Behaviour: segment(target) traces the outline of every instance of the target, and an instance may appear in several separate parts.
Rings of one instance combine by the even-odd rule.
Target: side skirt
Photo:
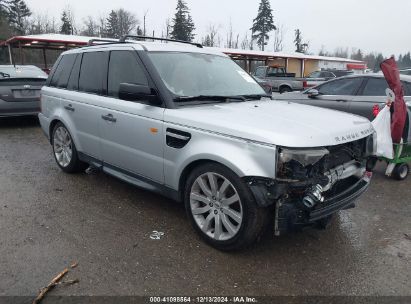
[[[124,181],[130,184],[148,191],[154,192],[178,202],[181,202],[181,197],[180,192],[164,185],[139,175],[117,167],[103,162],[92,157],[84,153],[78,152],[79,158],[82,161],[88,163],[98,169],[108,174]]]

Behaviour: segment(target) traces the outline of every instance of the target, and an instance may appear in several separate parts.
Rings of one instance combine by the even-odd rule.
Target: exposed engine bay
[[[341,145],[312,149],[297,149],[279,148],[278,155],[276,179],[271,181],[252,180],[250,185],[254,195],[261,195],[262,186],[266,189],[265,200],[268,205],[275,204],[276,214],[276,235],[280,235],[292,226],[310,224],[339,210],[352,207],[354,199],[367,189],[372,170],[375,164],[369,159],[374,150],[374,136],[369,137]]]

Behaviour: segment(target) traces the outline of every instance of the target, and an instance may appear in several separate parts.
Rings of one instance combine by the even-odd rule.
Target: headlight
[[[296,150],[284,149],[280,149],[279,153],[279,157],[278,159],[280,163],[286,163],[292,161],[290,160],[294,160],[298,162],[304,167],[308,165],[312,165],[316,163],[322,158],[330,152],[327,149],[323,148],[324,149],[308,150]]]
[[[280,148],[278,151],[277,172],[276,173],[277,178],[284,179],[302,180],[306,178],[308,171],[308,165],[314,165],[321,160],[324,156],[329,154],[328,150],[324,148],[315,149],[293,150],[292,149]]]

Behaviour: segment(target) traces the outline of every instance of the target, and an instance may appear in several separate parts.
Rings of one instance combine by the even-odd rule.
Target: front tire
[[[237,250],[248,246],[255,242],[264,230],[268,214],[267,209],[258,207],[247,185],[233,172],[227,168],[221,165],[213,163],[208,163],[194,169],[188,177],[185,189],[184,198],[185,205],[188,216],[194,228],[197,232],[207,243],[216,248],[224,251]]]
[[[87,164],[79,160],[78,153],[75,145],[70,133],[66,127],[60,122],[55,125],[52,134],[52,140],[53,154],[57,164],[64,172],[69,173],[75,173],[79,172],[84,171],[87,166]]]

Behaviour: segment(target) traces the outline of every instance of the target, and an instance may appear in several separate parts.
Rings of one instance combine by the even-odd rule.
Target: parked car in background
[[[411,67],[410,69],[406,69],[400,70],[400,74],[407,75],[411,75]]]
[[[39,117],[43,131],[49,138],[57,165],[67,173],[79,172],[90,165],[127,182],[184,203],[188,217],[194,228],[206,242],[221,250],[235,250],[251,244],[265,231],[265,226],[274,219],[274,235],[280,235],[294,228],[310,225],[324,225],[334,213],[353,206],[355,199],[367,190],[371,177],[368,159],[374,152],[374,131],[369,120],[344,113],[272,100],[254,79],[226,55],[197,44],[187,45],[179,43],[131,42],[128,36],[120,40],[130,42],[94,46],[67,51],[58,60],[42,93],[42,112]]]
[[[353,74],[355,73],[353,71],[343,70],[320,70],[322,71],[317,71],[313,72],[308,76],[306,77],[305,82],[305,88],[316,86],[330,80],[341,77]]]
[[[374,120],[373,111],[374,105],[379,105],[381,109],[387,100],[386,93],[388,86],[383,74],[366,74],[362,75],[352,75],[336,79],[299,93],[290,93],[275,97],[276,100],[288,100],[297,103],[310,105],[343,111],[363,116],[371,120]],[[411,107],[411,76],[401,75],[401,79],[403,83],[405,96],[405,100]]]
[[[255,70],[254,76],[259,79],[269,82],[272,88],[272,92],[278,92],[283,93],[295,91],[301,91],[304,89],[303,80],[302,78],[296,78],[294,73],[286,73],[285,68],[281,67],[260,66]]]
[[[47,79],[48,75],[38,68],[34,66],[10,65],[0,65],[0,117],[11,116],[37,115],[40,111],[40,91]]]

